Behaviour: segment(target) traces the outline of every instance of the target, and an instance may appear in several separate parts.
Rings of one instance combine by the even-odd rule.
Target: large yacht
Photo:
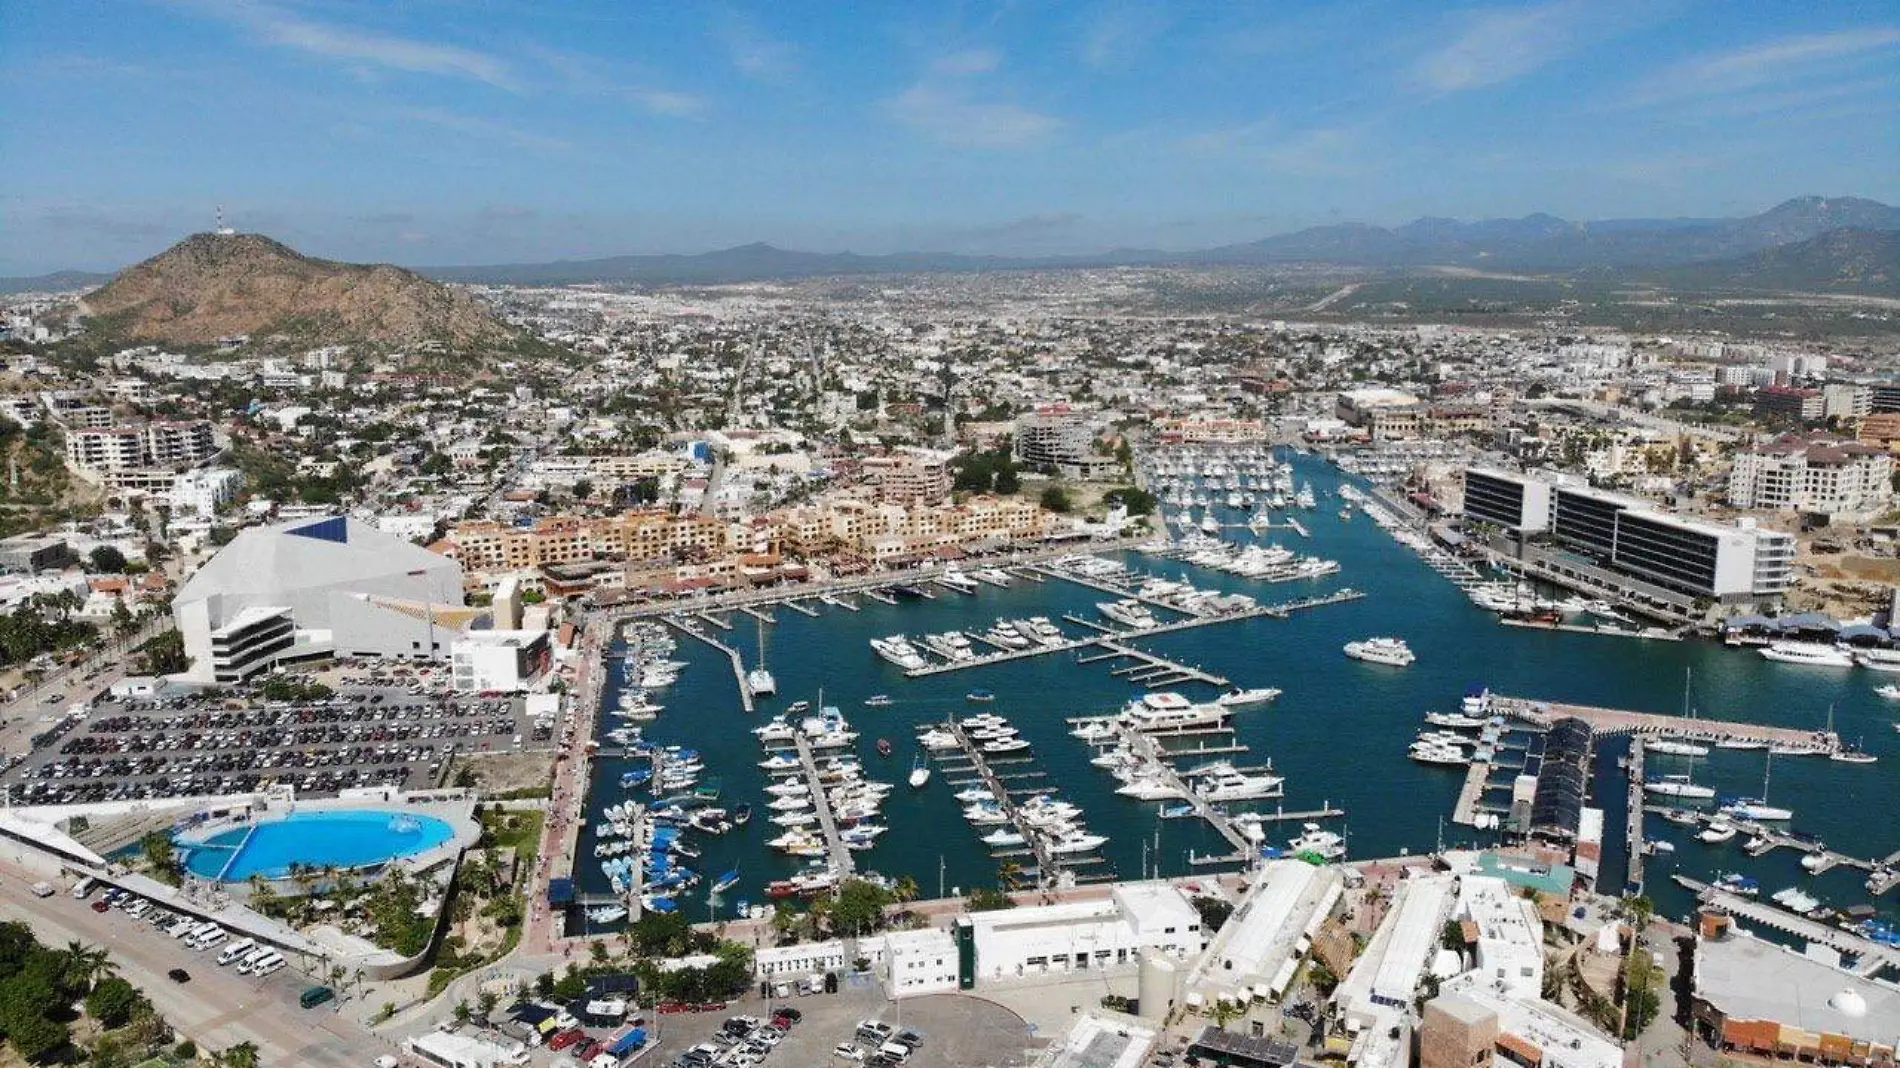
[[[1346,643],[1344,653],[1354,659],[1391,666],[1408,666],[1415,662],[1416,656],[1402,639],[1381,637]]]
[[[1308,822],[1302,825],[1302,834],[1289,842],[1289,850],[1297,855],[1312,854],[1327,860],[1335,860],[1344,856],[1346,849],[1345,839],[1336,833],[1325,830],[1315,823]]]
[[[1157,621],[1146,606],[1133,599],[1125,599],[1114,602],[1101,602],[1096,605],[1097,609],[1110,619],[1136,629],[1144,629],[1156,626]]]
[[[1807,666],[1845,668],[1854,666],[1855,661],[1852,653],[1833,645],[1813,642],[1777,641],[1760,650],[1761,657],[1779,662]]]
[[[774,676],[762,665],[747,673],[745,680],[748,691],[755,697],[772,696],[776,691],[776,682]]]
[[[869,644],[880,657],[906,670],[916,670],[926,666],[926,662],[920,652],[901,635],[895,635],[881,639],[870,639]]]
[[[1129,703],[1122,713],[1123,722],[1134,729],[1142,731],[1163,731],[1191,727],[1220,725],[1228,721],[1231,709],[1217,704],[1195,704],[1180,694],[1171,692],[1159,692],[1145,695]]]
[[[1196,795],[1210,802],[1217,802],[1266,798],[1278,796],[1284,793],[1283,777],[1266,774],[1246,774],[1230,767],[1197,779],[1193,785]]]
[[[1216,703],[1229,708],[1246,707],[1273,701],[1283,692],[1277,688],[1267,687],[1257,687],[1255,688],[1241,689],[1225,693],[1216,699]]]

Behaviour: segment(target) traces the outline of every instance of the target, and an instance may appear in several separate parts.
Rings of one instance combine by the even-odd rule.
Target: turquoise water
[[[1297,475],[1323,494],[1320,509],[1299,515],[1313,537],[1275,530],[1267,540],[1340,561],[1342,573],[1319,581],[1274,585],[1131,553],[1123,559],[1134,568],[1278,603],[1352,586],[1366,598],[1271,619],[1215,625],[1133,643],[1252,686],[1280,686],[1280,700],[1237,713],[1239,739],[1253,748],[1242,763],[1271,762],[1287,780],[1286,810],[1341,806],[1352,858],[1430,852],[1442,832],[1447,844],[1488,842],[1489,836],[1448,822],[1464,772],[1416,764],[1405,753],[1427,710],[1452,708],[1469,685],[1485,685],[1505,694],[1669,713],[1681,709],[1685,668],[1694,669],[1693,701],[1703,716],[1819,729],[1833,704],[1837,730],[1882,758],[1871,767],[1787,758],[1775,763],[1770,798],[1796,810],[1793,826],[1855,856],[1881,856],[1900,847],[1900,736],[1891,729],[1895,709],[1872,692],[1884,680],[1864,671],[1821,671],[1771,663],[1752,653],[1699,642],[1658,642],[1503,627],[1361,514],[1342,522],[1329,495],[1344,477],[1318,459],[1296,457]],[[1090,830],[1111,836],[1102,852],[1120,877],[1190,874],[1189,853],[1226,853],[1227,845],[1197,820],[1158,820],[1157,806],[1116,796],[1109,775],[1088,764],[1091,747],[1067,735],[1066,717],[1112,712],[1142,690],[1109,673],[1112,663],[1078,665],[1070,652],[914,680],[875,656],[866,640],[886,634],[985,628],[998,617],[1047,616],[1074,634],[1063,613],[1095,619],[1103,594],[1065,582],[1018,580],[1013,587],[886,605],[861,598],[859,613],[819,604],[817,619],[780,607],[764,639],[780,693],[748,718],[724,654],[681,636],[677,656],[691,665],[660,699],[667,709],[646,731],[656,742],[696,747],[726,788],[722,804],[764,800],[760,750],[748,728],[797,699],[838,704],[862,735],[857,751],[875,777],[898,784],[884,811],[893,830],[857,860],[861,869],[914,876],[927,896],[995,882],[996,865],[963,818],[942,773],[916,793],[902,785],[915,749],[913,725],[980,708],[1007,716],[1034,745],[1035,764],[1064,798],[1084,807]],[[1700,876],[1737,868],[1759,877],[1766,893],[1797,883],[1836,907],[1867,901],[1860,873],[1843,869],[1812,878],[1786,850],[1749,859],[1735,842],[1711,847],[1652,817],[1648,834],[1677,842],[1675,858],[1651,858],[1649,889],[1669,915],[1686,913],[1689,899],[1666,878],[1673,869]],[[725,898],[760,901],[763,885],[799,866],[762,844],[776,832],[761,814],[751,825],[721,838],[698,837],[704,856],[690,864],[709,878],[738,865],[743,881]],[[1623,742],[1601,746],[1594,797],[1608,812],[1602,885],[1621,885],[1624,780],[1614,764]],[[1726,795],[1758,792],[1763,754],[1719,751],[1697,764],[1696,777]],[[1403,636],[1420,658],[1400,671],[1350,660],[1339,651],[1346,641],[1376,635]],[[591,812],[628,796],[617,783],[628,762],[602,760],[595,773]],[[592,853],[594,816],[582,836],[578,869],[584,891],[606,891]],[[756,663],[756,623],[734,613],[734,630],[719,635]],[[976,687],[995,691],[994,703],[971,706],[963,696]],[[882,693],[895,699],[891,708],[865,708],[863,698]],[[708,915],[702,888],[687,906],[696,919]],[[1282,824],[1269,838],[1280,845],[1299,828]],[[875,754],[880,736],[896,745],[888,761]],[[1214,691],[1190,684],[1180,692],[1203,700]],[[1650,774],[1675,770],[1656,757]]]
[[[351,869],[382,864],[394,858],[418,854],[448,842],[455,832],[447,822],[431,816],[376,810],[294,812],[280,819],[229,829],[190,847],[185,867],[199,877],[239,883],[255,876],[271,879],[287,877],[293,864],[323,868]]]

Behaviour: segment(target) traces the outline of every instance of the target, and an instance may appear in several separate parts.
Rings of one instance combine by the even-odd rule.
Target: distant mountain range
[[[845,275],[1133,266],[1277,265],[1313,262],[1380,269],[1452,266],[1486,270],[1558,273],[1583,272],[1704,286],[1799,288],[1894,294],[1900,269],[1889,234],[1900,229],[1900,208],[1865,199],[1809,196],[1789,200],[1761,214],[1731,219],[1626,219],[1576,223],[1545,214],[1470,222],[1427,217],[1393,228],[1350,223],[1310,228],[1244,243],[1186,252],[1122,249],[1089,255],[1020,257],[920,252],[877,255],[800,252],[758,243],[694,255],[632,255],[597,259],[462,267],[423,267],[418,272],[441,281],[502,284],[705,284]],[[32,279],[0,279],[0,292],[46,287],[48,280],[99,278],[71,273]]]

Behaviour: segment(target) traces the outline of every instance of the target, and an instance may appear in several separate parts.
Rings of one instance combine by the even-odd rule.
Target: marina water
[[[1868,671],[1795,667],[1713,643],[1657,641],[1503,626],[1358,512],[1342,520],[1334,492],[1347,477],[1318,458],[1296,455],[1294,475],[1320,493],[1318,509],[1296,513],[1312,537],[1277,528],[1259,539],[1339,561],[1342,571],[1328,578],[1274,585],[1134,552],[1119,558],[1134,569],[1276,604],[1352,587],[1366,597],[1274,618],[1225,622],[1132,642],[1140,648],[1225,676],[1238,687],[1279,686],[1280,699],[1235,713],[1241,765],[1271,763],[1287,780],[1284,810],[1345,809],[1330,827],[1347,835],[1351,860],[1429,852],[1439,844],[1492,844],[1496,836],[1449,822],[1465,769],[1416,764],[1406,754],[1427,710],[1451,711],[1474,684],[1508,695],[1672,714],[1683,705],[1685,668],[1693,675],[1690,701],[1700,716],[1820,730],[1832,709],[1836,731],[1880,757],[1878,764],[1858,766],[1787,756],[1774,762],[1770,799],[1795,811],[1790,825],[1849,855],[1878,858],[1900,847],[1900,736],[1891,727],[1900,708],[1873,693],[1885,679]],[[912,679],[871,652],[867,640],[895,633],[983,631],[997,619],[1048,616],[1074,638],[1084,634],[1065,614],[1101,621],[1094,604],[1111,596],[1064,580],[1015,577],[1008,589],[985,584],[972,596],[933,586],[934,599],[885,604],[858,595],[856,612],[813,601],[818,617],[774,605],[775,623],[763,628],[766,660],[779,689],[747,715],[726,655],[682,634],[675,657],[690,664],[674,685],[653,695],[666,709],[645,731],[648,740],[694,747],[723,785],[722,806],[750,801],[761,810],[751,824],[721,837],[696,836],[704,856],[689,862],[707,881],[681,898],[693,920],[731,916],[734,901],[763,902],[763,887],[804,864],[763,844],[778,831],[766,820],[762,751],[750,729],[796,700],[838,705],[861,735],[854,748],[871,778],[896,784],[883,813],[892,830],[856,859],[859,870],[914,877],[925,897],[997,884],[997,862],[965,819],[941,768],[922,791],[905,786],[919,724],[986,711],[1006,716],[1033,744],[1033,762],[1007,769],[1047,773],[1013,786],[1043,785],[1082,808],[1088,829],[1111,838],[1100,852],[1110,864],[1080,869],[1082,877],[1195,874],[1189,856],[1229,854],[1232,848],[1198,819],[1159,820],[1160,805],[1118,797],[1109,773],[1088,763],[1097,750],[1068,734],[1067,717],[1112,713],[1146,690],[1110,672],[1120,661],[1077,664],[1088,648]],[[1726,870],[1754,875],[1766,894],[1797,884],[1835,908],[1871,901],[1855,868],[1808,876],[1790,849],[1749,858],[1736,840],[1715,846],[1651,815],[1648,836],[1676,842],[1675,855],[1648,858],[1647,889],[1665,915],[1684,916],[1692,899],[1667,878],[1675,870],[1704,880]],[[1616,764],[1628,742],[1600,738],[1591,798],[1607,815],[1602,886],[1614,891],[1625,872],[1625,779]],[[609,891],[592,851],[600,810],[631,795],[618,784],[628,760],[597,760],[575,871],[583,894]],[[1696,762],[1695,777],[1722,796],[1759,793],[1765,753],[1719,750]],[[1403,670],[1363,663],[1341,655],[1344,642],[1382,634],[1406,639],[1419,661]],[[758,664],[758,626],[735,611],[732,631],[707,630]],[[717,903],[707,901],[712,878],[737,865],[743,879]],[[1650,755],[1649,776],[1684,770],[1682,758]],[[1283,846],[1299,825],[1268,824],[1268,843]],[[1197,701],[1215,696],[1210,687],[1190,683],[1177,689]],[[971,704],[964,695],[980,687],[996,694],[992,703]],[[614,708],[622,675],[615,671],[602,708]],[[1875,903],[1890,920],[1900,906],[1892,893]],[[1229,526],[1228,540],[1253,540],[1246,527]],[[873,694],[889,694],[892,706],[864,707]],[[889,759],[875,752],[880,737],[894,743]],[[1248,516],[1216,509],[1232,525]],[[601,731],[623,722],[603,712]]]

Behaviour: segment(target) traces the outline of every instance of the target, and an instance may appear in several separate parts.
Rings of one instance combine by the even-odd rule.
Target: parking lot
[[[14,804],[74,803],[249,791],[273,784],[293,784],[301,793],[322,794],[353,787],[380,786],[421,789],[444,785],[454,754],[511,750],[537,737],[516,699],[442,696],[419,686],[348,689],[321,700],[275,702],[219,694],[167,699],[103,699],[55,745],[35,752],[7,773]]]
[[[955,994],[933,995],[893,1002],[885,999],[881,986],[867,977],[851,977],[836,993],[785,1000],[734,1002],[725,1012],[659,1016],[657,1045],[642,1062],[664,1068],[739,1068],[757,1064],[807,1068],[900,1063],[906,1068],[977,1068],[1023,1064],[1025,1050],[1042,1048],[1019,1016],[988,1000]],[[725,1041],[718,1039],[727,1018],[739,1016],[768,1021],[781,1006],[793,1008],[800,1016],[766,1057],[755,1061],[746,1052],[745,1040]],[[887,1043],[906,1032],[917,1043],[904,1061],[877,1059]],[[875,1030],[860,1029],[867,1022],[877,1025]],[[690,1057],[696,1048],[706,1059]]]

